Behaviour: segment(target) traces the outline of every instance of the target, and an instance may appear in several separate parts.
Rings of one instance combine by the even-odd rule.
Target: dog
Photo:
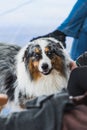
[[[72,61],[70,57],[64,48],[62,44],[63,43],[59,41],[54,38],[38,38],[38,39],[30,41],[26,46],[22,48],[16,45],[0,44],[0,93],[4,93],[8,95],[9,102],[10,101],[15,103],[13,104],[17,104],[20,106],[24,105],[24,104],[26,101],[39,96],[44,95],[48,95],[56,93],[61,92],[62,89],[67,87],[67,84],[71,70],[70,71],[70,66]]]

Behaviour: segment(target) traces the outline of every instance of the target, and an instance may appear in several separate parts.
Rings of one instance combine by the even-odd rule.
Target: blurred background
[[[73,6],[76,1],[76,0],[38,0],[0,0],[0,42],[8,43],[13,44],[17,44],[23,46],[28,43],[28,41],[34,37],[40,36],[51,32],[55,30],[68,15]],[[69,52],[71,47],[72,41],[73,39],[67,37],[67,49]]]

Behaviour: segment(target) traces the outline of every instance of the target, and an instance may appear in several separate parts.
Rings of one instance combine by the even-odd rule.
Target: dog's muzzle
[[[52,68],[51,69],[47,63],[43,63],[41,67],[42,71],[40,72],[43,73],[45,75],[47,75],[51,72]]]

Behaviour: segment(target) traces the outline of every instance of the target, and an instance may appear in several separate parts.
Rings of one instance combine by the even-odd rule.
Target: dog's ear
[[[59,49],[64,49],[64,47],[63,43],[58,41],[56,44],[56,47]]]
[[[38,39],[43,38],[43,36],[37,36],[39,37],[34,37],[29,41],[31,42]]]
[[[27,49],[26,49],[23,56],[23,61],[25,61],[27,56],[27,51],[28,53]]]
[[[64,48],[66,48],[66,44],[63,39],[63,36],[61,34],[60,37],[59,35],[57,39],[56,37],[54,38],[60,41]],[[59,38],[60,39],[58,39],[58,38]]]
[[[58,56],[59,56],[63,58],[64,58],[63,52],[62,51],[64,48],[62,44],[63,43],[57,42],[56,43],[52,43],[52,46],[51,44],[53,52]]]
[[[31,44],[29,45],[28,46],[25,51],[23,56],[23,60],[24,62],[29,59],[31,49],[29,48],[31,48]]]

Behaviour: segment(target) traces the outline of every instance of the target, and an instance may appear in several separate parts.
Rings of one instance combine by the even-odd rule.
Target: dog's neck
[[[32,97],[35,97],[43,95],[47,95],[60,92],[62,89],[62,88],[66,88],[68,80],[69,79],[67,79],[59,74],[60,73],[55,70],[54,69],[51,73],[51,74],[45,76],[44,74],[39,80],[35,81],[30,81],[30,79],[26,80],[26,85],[25,82],[24,78],[21,82],[16,83],[18,84],[18,86],[15,91],[15,97],[16,103],[19,97],[19,93],[21,92],[22,96],[26,96],[27,100],[28,99]],[[24,80],[24,84],[23,82]]]

